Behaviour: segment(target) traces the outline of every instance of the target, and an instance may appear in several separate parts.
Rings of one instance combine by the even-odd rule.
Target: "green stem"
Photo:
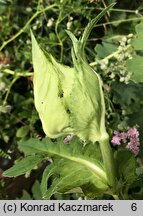
[[[16,75],[18,77],[22,76],[23,77],[28,77],[33,75],[33,72],[24,72],[26,71],[22,72],[19,72],[13,71],[9,69],[4,69],[3,72],[4,73],[12,75]]]
[[[55,25],[55,31],[57,38],[59,42],[60,50],[60,62],[62,62],[63,54],[63,44],[61,39],[60,38],[58,31],[58,27],[60,23],[62,20],[62,18],[63,8],[59,8],[59,12],[60,10],[58,18]]]
[[[10,93],[10,91],[13,85],[16,81],[18,78],[19,77],[14,77],[14,78],[10,84],[7,92],[3,101],[3,106],[5,106],[7,102],[8,97]]]
[[[56,6],[56,4],[51,4],[53,5],[48,6],[45,8],[41,10],[35,12],[33,15],[27,22],[22,29],[21,28],[19,32],[18,32],[12,37],[6,41],[4,41],[0,48],[0,50],[1,52],[3,48],[8,44],[15,39],[25,31],[26,29],[35,18],[41,13],[43,13],[43,12],[48,10]]]
[[[142,17],[136,17],[127,19],[123,19],[109,22],[98,24],[95,26],[95,28],[98,27],[105,25],[114,24],[126,22],[134,21],[138,21],[143,19],[143,15]]]
[[[109,185],[113,187],[113,189],[115,189],[116,179],[115,164],[114,158],[113,157],[113,153],[109,143],[109,138],[105,138],[104,140],[100,141],[100,147],[102,155],[105,168],[105,170],[109,183]]]
[[[115,194],[112,195],[115,200],[120,200],[119,196]]]
[[[115,8],[111,8],[110,11],[121,12],[130,13],[139,14],[137,12],[140,10],[131,10],[121,9]],[[97,8],[97,10],[101,10],[101,11],[105,8],[99,7],[101,8]],[[94,9],[94,8],[93,7],[93,9]]]

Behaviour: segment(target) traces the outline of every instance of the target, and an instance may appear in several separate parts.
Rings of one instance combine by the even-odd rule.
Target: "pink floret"
[[[114,136],[111,141],[113,144],[114,145],[120,145],[121,144],[120,141],[121,141],[120,137]]]
[[[138,154],[140,150],[139,146],[140,146],[139,136],[139,132],[137,128],[128,128],[130,129],[126,132],[119,133],[121,132],[118,131],[114,131],[114,135],[111,141],[114,146],[119,145],[123,142],[125,145],[126,143],[126,149],[127,149],[132,152],[132,153],[136,155]]]

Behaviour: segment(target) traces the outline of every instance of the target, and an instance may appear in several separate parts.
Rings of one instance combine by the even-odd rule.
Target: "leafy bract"
[[[45,54],[43,50],[39,46],[33,34],[31,32],[32,40],[32,51],[34,70],[34,97],[35,105],[40,117],[45,134],[50,137],[54,138],[67,133],[71,133],[71,128],[70,130],[69,123],[70,119],[67,111],[68,107],[66,105],[66,99],[65,99],[68,95],[72,85],[74,73],[72,68],[57,63],[55,59],[49,54]],[[62,97],[64,93],[64,98]],[[63,89],[62,87],[63,84]]]
[[[75,74],[76,78],[74,82],[72,91],[71,95],[70,108],[72,114],[71,119],[72,125],[75,130],[77,135],[82,139],[85,140],[89,140],[93,142],[102,140],[103,139],[108,136],[106,132],[105,125],[105,109],[104,98],[102,88],[101,80],[98,74],[89,66],[84,57],[84,52],[82,52],[82,45],[80,41],[76,41],[74,35],[70,32],[68,32],[69,35],[73,43],[73,49],[72,56],[76,73]]]
[[[67,32],[71,39],[73,44],[72,52],[73,64],[73,68],[68,67],[57,62],[52,56],[41,49],[37,42],[32,33],[32,51],[34,70],[34,91],[35,105],[41,119],[43,127],[45,134],[51,138],[55,138],[67,134],[75,134],[81,138],[82,140],[95,142],[104,139],[108,137],[105,127],[105,109],[104,100],[101,81],[99,76],[89,65],[86,60],[84,49],[86,42],[91,31],[94,26],[98,21],[114,4],[112,4],[105,9],[96,17],[90,21],[85,30],[81,39],[77,40],[71,32],[67,31]]]

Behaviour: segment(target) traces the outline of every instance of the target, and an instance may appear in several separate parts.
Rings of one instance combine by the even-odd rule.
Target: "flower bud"
[[[55,138],[60,136],[69,134],[76,135],[81,139],[85,141],[91,141],[93,142],[105,140],[108,136],[105,127],[105,109],[104,98],[102,88],[102,84],[101,80],[99,76],[89,65],[86,60],[84,49],[85,44],[91,31],[95,24],[114,4],[112,4],[105,9],[95,18],[88,24],[85,30],[81,39],[77,40],[74,35],[70,31],[66,31],[71,39],[73,44],[72,53],[73,64],[74,66],[73,68],[63,65],[57,62],[51,54],[47,53],[41,49],[32,33],[32,51],[34,70],[34,95],[35,105],[40,117],[45,134],[51,138]]]
[[[51,55],[44,52],[39,46],[32,33],[32,51],[33,55],[34,75],[34,95],[35,105],[42,123],[43,129],[46,135],[52,138],[58,137],[62,135],[73,134],[77,135],[83,140],[87,141],[89,140],[93,142],[98,141],[107,135],[105,128],[105,108],[103,95],[100,77],[98,75],[88,64],[84,58],[84,54],[80,50],[80,41],[76,40],[72,34],[68,32],[68,33],[72,40],[73,44],[73,57],[74,67],[72,68],[63,65],[58,63]]]

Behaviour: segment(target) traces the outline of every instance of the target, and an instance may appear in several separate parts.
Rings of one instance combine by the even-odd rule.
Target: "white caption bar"
[[[139,216],[143,215],[143,201],[140,200],[136,201],[135,200],[123,201],[101,200],[91,200],[93,201],[87,200],[58,200],[54,201],[54,200],[20,200],[5,200],[0,201],[0,215],[2,216],[6,215],[11,216],[11,215],[18,216],[47,216],[45,215],[54,216],[71,216],[75,215],[82,216],[123,216]]]

